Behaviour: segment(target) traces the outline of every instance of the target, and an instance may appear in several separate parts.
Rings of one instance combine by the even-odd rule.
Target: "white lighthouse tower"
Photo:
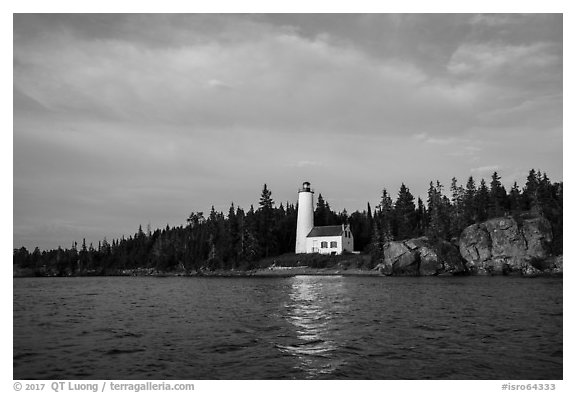
[[[295,253],[307,253],[306,244],[307,236],[313,228],[314,226],[313,191],[311,190],[309,182],[304,182],[302,188],[299,190],[298,207],[296,241],[296,246]]]

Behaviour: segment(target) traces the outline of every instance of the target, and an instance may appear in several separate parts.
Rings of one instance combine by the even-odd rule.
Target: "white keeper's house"
[[[310,182],[304,182],[302,187],[299,191],[297,224],[296,243],[296,253],[316,253],[338,255],[345,251],[349,252],[353,252],[354,246],[353,236],[349,225],[323,226],[314,227],[314,217],[313,196],[314,192],[310,187]]]

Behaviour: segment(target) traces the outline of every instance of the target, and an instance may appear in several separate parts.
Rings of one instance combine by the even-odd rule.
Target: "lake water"
[[[289,278],[171,278],[137,277],[27,278],[13,280],[14,349],[13,378],[18,379],[531,379],[562,379],[562,331],[563,309],[562,278],[481,277],[386,277],[298,276]]]

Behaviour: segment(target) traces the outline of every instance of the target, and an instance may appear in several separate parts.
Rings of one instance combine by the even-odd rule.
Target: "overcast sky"
[[[73,241],[109,239],[131,234],[150,223],[152,228],[184,224],[191,211],[227,210],[231,202],[246,208],[257,204],[263,184],[267,183],[276,202],[297,201],[297,189],[305,179],[337,210],[365,210],[367,202],[377,205],[383,186],[395,197],[403,181],[415,195],[425,197],[429,182],[438,179],[448,188],[453,175],[463,184],[469,176],[488,179],[496,169],[508,189],[515,180],[523,185],[529,168],[542,169],[554,181],[562,181],[562,16],[549,14],[499,15],[316,15],[36,15],[14,15],[14,126],[13,137],[14,247],[44,248],[70,247]]]

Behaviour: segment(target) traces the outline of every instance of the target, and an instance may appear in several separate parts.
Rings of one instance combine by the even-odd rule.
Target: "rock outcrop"
[[[482,223],[472,225],[464,229],[460,237],[459,246],[461,255],[466,261],[466,268],[473,274],[505,274],[517,272],[527,275],[533,275],[543,273],[558,273],[562,271],[562,259],[551,257],[549,250],[549,246],[552,240],[552,232],[550,224],[545,218],[540,216],[515,220],[511,217],[494,218]]]
[[[402,241],[394,241],[387,243],[384,247],[384,260],[377,267],[383,275],[393,275],[428,276],[448,273],[455,274],[465,272],[465,267],[458,253],[457,248],[448,242],[444,242],[434,245],[425,237],[410,239]]]
[[[456,246],[446,241],[433,243],[426,237],[397,241],[391,241],[384,246],[383,260],[376,268],[384,275],[395,275],[426,276],[448,274],[466,274],[485,275],[512,274],[516,273],[529,276],[544,274],[561,274],[563,270],[563,256],[552,256],[549,251],[552,240],[552,231],[550,223],[542,216],[525,216],[517,218],[507,217],[494,218],[482,223],[472,225],[464,229]]]

